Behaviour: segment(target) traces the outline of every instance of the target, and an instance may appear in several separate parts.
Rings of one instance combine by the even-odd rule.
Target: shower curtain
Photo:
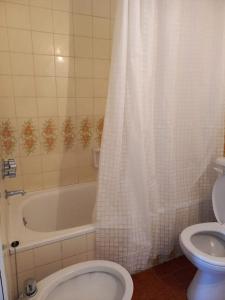
[[[97,220],[96,239],[97,258],[111,260],[120,263],[132,273],[145,269],[149,266],[179,254],[178,240],[181,230],[191,224],[212,220],[213,215],[211,205],[211,189],[217,173],[212,169],[215,158],[223,154],[224,102],[225,25],[225,0],[118,0],[109,90],[101,154],[96,216]]]

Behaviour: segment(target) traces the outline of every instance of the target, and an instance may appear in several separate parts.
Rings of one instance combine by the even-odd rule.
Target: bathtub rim
[[[8,234],[9,242],[9,250],[11,254],[14,254],[14,248],[11,247],[11,243],[14,241],[19,241],[20,243],[17,248],[17,252],[21,252],[46,245],[73,238],[86,234],[95,232],[95,224],[93,223],[61,230],[56,231],[42,232],[32,230],[24,226],[22,219],[23,217],[23,208],[30,200],[31,202],[31,197],[39,196],[41,194],[45,194],[51,192],[63,191],[70,189],[70,190],[78,188],[92,185],[96,185],[96,180],[88,183],[83,183],[66,186],[43,190],[33,192],[29,192],[24,196],[18,196],[8,199],[9,215]]]

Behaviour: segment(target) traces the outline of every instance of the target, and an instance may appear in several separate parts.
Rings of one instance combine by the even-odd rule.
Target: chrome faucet
[[[5,198],[8,199],[10,197],[18,195],[24,196],[26,192],[23,190],[17,190],[11,191],[5,190]]]

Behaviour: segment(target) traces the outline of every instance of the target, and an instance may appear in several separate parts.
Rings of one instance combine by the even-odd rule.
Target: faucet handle
[[[5,161],[3,161],[2,166],[2,175],[3,179],[6,177],[12,178],[16,177],[16,163],[14,159],[9,159]]]

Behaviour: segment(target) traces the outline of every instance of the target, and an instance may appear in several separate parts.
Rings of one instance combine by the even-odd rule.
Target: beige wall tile
[[[92,37],[93,26],[92,17],[90,16],[75,14],[77,15],[73,15],[74,23],[74,34],[78,36],[83,36]]]
[[[93,111],[94,107],[93,104],[93,100],[92,98],[86,99],[88,98],[83,98],[81,99],[77,99],[76,103],[77,107],[77,114],[78,116],[87,115],[93,115]]]
[[[54,262],[59,261],[61,258],[61,246],[60,242],[52,244],[51,244],[37,248],[34,249],[34,252],[35,266],[39,266],[48,264]]]
[[[44,172],[47,172],[56,171],[60,169],[62,161],[62,155],[60,154],[47,154],[42,156],[42,167]]]
[[[31,32],[27,30],[15,29],[10,29],[8,30],[9,38],[9,47],[12,52],[16,52],[31,53],[32,51],[32,45]]]
[[[72,12],[73,10],[73,5],[72,0],[52,0],[53,2],[53,9],[65,11]]]
[[[15,76],[14,78],[13,76],[14,94],[14,95],[20,97],[27,96],[35,96],[34,79],[32,76]]]
[[[53,55],[54,53],[54,51],[53,34],[49,33],[39,32],[32,32],[33,51],[34,51],[35,54],[44,54]]]
[[[79,146],[76,152],[76,156],[78,164],[79,169],[78,171],[78,175],[79,177],[81,172],[80,169],[87,169],[89,170],[89,168],[92,164],[92,162],[91,149],[89,148],[83,149],[82,145]],[[89,171],[86,171],[88,172],[88,177],[89,175]]]
[[[61,173],[58,171],[55,171],[51,172],[47,172],[43,173],[43,184],[44,188],[52,188],[60,186],[61,178]]]
[[[13,95],[13,90],[12,81],[10,77],[11,76],[0,76],[0,97],[11,96]]]
[[[75,61],[75,73],[76,77],[87,78],[92,78],[93,76],[93,63],[92,59],[78,58]]]
[[[91,233],[87,234],[87,243],[88,251],[94,251],[95,249],[96,237],[95,233]]]
[[[9,48],[8,41],[7,29],[5,28],[0,28],[0,51],[8,51]]]
[[[56,92],[55,79],[54,77],[36,77],[35,79],[37,95],[39,97],[54,97],[56,96]]]
[[[92,39],[83,37],[76,37],[75,40],[75,53],[77,57],[82,57],[91,58],[93,55],[93,46]]]
[[[30,25],[29,10],[28,6],[19,5],[15,4],[7,3],[6,5],[6,9],[7,23],[9,27],[19,28],[24,29],[29,29]]]
[[[57,102],[56,98],[37,98],[38,111],[38,115],[41,117],[56,116],[58,115],[58,109]]]
[[[81,254],[87,251],[87,240],[86,235],[84,235],[72,239],[64,240],[62,243],[62,254],[63,258],[65,258],[76,255]]]
[[[30,191],[37,191],[42,189],[43,188],[42,175],[41,173],[37,174],[33,173],[35,174],[24,175],[23,177],[23,181],[24,189],[29,192]]]
[[[27,250],[29,251],[24,251],[17,254],[17,265],[18,271],[19,273],[30,270],[34,268],[34,255],[33,250]]]
[[[34,55],[34,69],[35,75],[42,76],[54,76],[55,74],[55,69],[54,56],[44,55]]]
[[[13,53],[12,55],[11,53],[12,70],[12,74],[15,75],[33,75],[34,73],[33,61],[33,57],[31,54]]]
[[[93,46],[93,55],[95,58],[108,59],[110,58],[110,49],[111,45],[109,40],[99,39],[94,39]]]
[[[4,3],[0,3],[0,26],[6,26],[6,4]]]
[[[78,178],[79,182],[88,182],[95,181],[96,179],[96,168],[95,170],[92,166],[86,167],[82,167],[78,169]]]
[[[107,19],[95,17],[93,21],[93,36],[96,38],[100,38],[109,39],[110,37],[110,23],[109,19]]]
[[[74,56],[74,40],[72,36],[65,35],[59,34],[54,34],[55,50],[55,55],[62,56]]]
[[[41,173],[42,171],[41,160],[41,156],[39,155],[37,156],[21,157],[20,161],[21,165],[21,172],[25,175],[27,175],[37,173]]]
[[[22,178],[21,176],[17,176],[17,178],[13,178],[7,179],[5,180],[4,185],[5,189],[11,190],[18,189],[22,189],[23,187],[23,183]]]
[[[63,186],[70,185],[78,183],[78,179],[77,168],[68,168],[70,169],[65,169],[61,170],[61,175],[60,184]]]
[[[75,264],[89,260],[88,259],[88,254],[86,253],[82,254],[81,254],[74,256],[64,259],[63,258],[62,264],[63,268],[74,265]]]
[[[6,1],[18,4],[26,5],[26,7],[29,3],[29,0],[6,0]]]
[[[0,52],[0,75],[9,75],[11,73],[10,58],[9,53],[5,52]]]
[[[49,10],[52,6],[52,0],[29,0],[29,3],[31,6],[35,6],[45,8],[49,8]]]
[[[26,98],[21,97],[19,98],[15,98],[16,114],[16,116],[20,118],[23,117],[37,117],[37,107],[36,100],[35,98],[25,97]]]
[[[61,167],[62,169],[66,169],[67,170],[71,168],[75,168],[77,165],[76,161],[75,152],[68,152],[61,155]]]
[[[53,11],[53,16],[54,32],[63,34],[72,35],[73,33],[73,15],[74,14],[60,11]]]
[[[11,118],[15,117],[15,110],[14,99],[11,97],[1,97],[0,100],[0,118]]]
[[[68,57],[56,56],[55,59],[56,72],[56,76],[67,77],[73,77],[74,75],[74,58],[70,57]]]
[[[36,268],[35,271],[35,279],[39,281],[53,273],[61,269],[62,268],[62,264],[61,261],[57,261],[57,262],[52,263],[42,266]]]
[[[75,12],[82,14],[91,15],[92,13],[92,0],[73,0],[73,8]]]
[[[111,0],[110,3],[111,1],[110,6],[110,15],[113,20],[115,17],[117,6],[117,1],[119,0]]]
[[[110,0],[93,0],[93,15],[96,16],[102,17],[105,18],[109,18],[110,16]]]
[[[59,116],[74,116],[76,112],[75,99],[71,98],[70,99],[64,98],[58,98],[57,100],[58,106],[58,110]]]
[[[93,80],[91,79],[87,79],[77,78],[76,81],[76,96],[79,97],[84,97],[86,98],[93,97]]]
[[[52,14],[51,10],[42,8],[35,7],[31,7],[31,26],[32,30],[42,31],[47,32],[52,32],[53,25]]]
[[[104,115],[105,111],[106,103],[106,99],[104,98],[95,98],[94,103],[94,115]]]
[[[56,78],[57,92],[57,97],[67,98],[68,97],[75,97],[75,83],[74,78],[68,78],[58,77]]]
[[[94,78],[108,78],[109,74],[110,62],[109,60],[99,59],[95,59],[94,62]]]
[[[97,97],[102,97],[106,98],[107,97],[108,89],[108,80],[106,79],[94,79],[94,96]]]

